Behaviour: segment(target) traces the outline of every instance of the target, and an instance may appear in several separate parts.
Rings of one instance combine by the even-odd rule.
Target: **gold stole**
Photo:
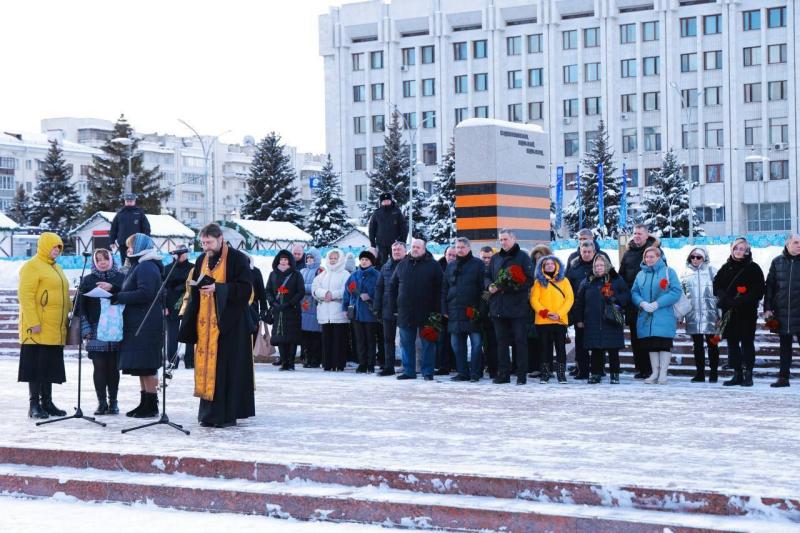
[[[216,293],[208,294],[200,291],[199,308],[197,322],[198,339],[195,350],[195,388],[194,395],[208,401],[213,401],[215,392],[217,359],[219,344],[219,335],[218,320],[215,303]],[[228,246],[223,244],[221,252],[221,258],[213,270],[209,269],[208,263],[209,259],[207,254],[204,259],[197,279],[201,279],[206,274],[214,278],[217,283],[226,283],[226,268],[228,253]]]

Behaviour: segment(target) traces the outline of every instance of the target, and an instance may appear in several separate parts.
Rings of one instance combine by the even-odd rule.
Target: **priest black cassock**
[[[191,287],[190,300],[180,330],[179,341],[195,345],[195,396],[200,398],[198,420],[205,427],[226,427],[235,425],[237,419],[254,416],[254,372],[251,339],[251,333],[255,326],[249,310],[249,303],[252,292],[251,272],[248,257],[225,243],[220,226],[211,223],[201,230],[200,237],[204,252],[197,259],[191,280],[202,282]],[[214,283],[203,286],[202,278],[213,278]]]

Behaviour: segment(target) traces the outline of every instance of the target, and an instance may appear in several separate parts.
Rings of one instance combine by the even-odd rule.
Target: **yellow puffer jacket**
[[[574,302],[574,295],[569,280],[565,278],[563,264],[553,255],[540,258],[535,268],[535,280],[530,297],[531,306],[534,310],[535,316],[535,324],[540,325],[555,324],[568,325],[568,314]],[[542,271],[543,262],[547,259],[553,259],[556,269],[553,275],[549,276]],[[559,320],[555,321],[539,315],[545,311],[559,314]]]
[[[68,281],[62,269],[48,256],[54,246],[59,246],[63,251],[63,243],[60,237],[54,233],[45,232],[39,237],[37,254],[23,265],[20,271],[18,297],[20,303],[19,338],[21,344],[65,345],[68,315],[71,310]],[[30,333],[30,329],[38,325],[42,327],[39,333]]]

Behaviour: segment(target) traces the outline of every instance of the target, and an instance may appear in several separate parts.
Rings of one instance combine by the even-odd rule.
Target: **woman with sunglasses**
[[[702,247],[696,247],[690,253],[686,262],[686,268],[681,279],[684,292],[692,304],[692,309],[684,316],[686,332],[693,339],[693,349],[696,373],[691,382],[705,382],[705,343],[708,347],[709,373],[709,382],[716,383],[718,378],[719,349],[713,339],[720,316],[714,291],[713,282],[717,271],[710,264],[708,251]]]

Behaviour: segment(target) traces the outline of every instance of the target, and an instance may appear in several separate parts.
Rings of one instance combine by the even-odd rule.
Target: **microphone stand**
[[[166,334],[167,331],[166,316],[163,311],[166,307],[166,297],[165,286],[176,266],[179,258],[177,256],[173,258],[173,262],[168,274],[164,279],[145,316],[135,334],[135,337],[139,335],[143,326],[159,298],[162,304],[162,378],[161,387],[162,391],[161,414],[159,420],[133,427],[120,430],[123,434],[140,429],[163,424],[171,427],[189,436],[190,431],[183,429],[182,425],[170,421],[166,412],[167,364],[167,357]]]
[[[82,353],[83,339],[81,338],[78,345],[79,346],[78,386],[77,406],[73,415],[37,422],[35,426],[39,426],[71,419],[83,419],[94,423],[105,428],[106,423],[98,421],[93,417],[85,416],[81,408],[81,395],[82,373]],[[73,302],[71,314],[73,320],[80,320],[80,317],[76,316],[76,310],[78,301],[81,297],[80,290],[84,276],[86,266],[88,261],[89,255],[84,255],[84,262],[79,281],[75,299]]]

